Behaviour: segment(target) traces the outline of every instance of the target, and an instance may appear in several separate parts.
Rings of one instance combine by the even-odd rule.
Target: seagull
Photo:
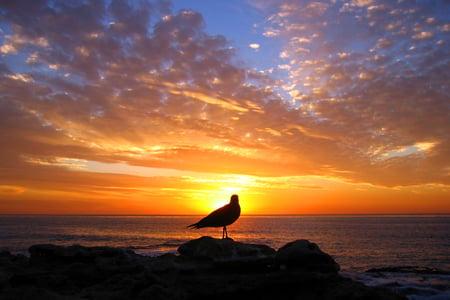
[[[187,226],[189,228],[193,228],[198,229],[206,227],[222,227],[223,225],[222,239],[228,238],[228,235],[226,226],[230,225],[238,219],[240,215],[240,208],[238,195],[235,194],[231,196],[230,203],[222,207],[217,209],[202,219],[198,222]]]

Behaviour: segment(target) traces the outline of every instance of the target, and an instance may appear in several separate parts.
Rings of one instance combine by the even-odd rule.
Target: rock
[[[144,300],[148,299],[157,300],[173,300],[186,299],[186,296],[182,293],[175,291],[172,289],[168,287],[164,287],[158,284],[155,284],[145,289],[138,295],[137,300]]]
[[[278,250],[276,254],[276,261],[281,265],[290,268],[298,268],[311,271],[330,272],[338,273],[340,267],[331,256],[321,251],[317,245],[306,240],[296,240],[285,245]]]
[[[2,257],[7,256],[5,257],[11,256],[11,254],[8,248],[2,247],[0,247],[0,257]]]
[[[17,275],[13,275],[10,279],[9,281],[12,287],[16,287],[29,285],[33,285],[37,283],[37,278],[33,276],[19,274]]]
[[[66,247],[49,244],[41,244],[37,245],[34,245],[29,248],[30,258],[30,262],[36,264],[40,263],[57,262],[73,263],[77,262],[84,263],[91,263],[100,258],[123,258],[131,255],[135,255],[133,252],[119,248],[105,247],[85,247],[78,245],[74,245]]]
[[[105,278],[103,273],[99,270],[97,266],[93,264],[89,264],[76,262],[66,266],[65,268],[61,269],[61,273],[71,282],[78,287],[84,287],[100,282]]]
[[[4,291],[0,291],[0,298],[3,300],[31,299],[36,300],[53,300],[70,299],[74,298],[63,297],[46,289],[38,287],[30,286],[28,287],[23,287],[9,290],[5,293]]]
[[[152,271],[156,273],[167,272],[172,271],[177,269],[176,260],[177,260],[177,256],[172,253],[168,253],[160,256],[156,259],[149,261],[149,267]]]
[[[28,259],[23,255],[21,254],[13,255],[5,248],[0,248],[0,265],[4,267],[9,266],[22,265],[26,263],[28,263]]]
[[[171,299],[175,300],[204,299],[226,300],[255,299],[263,300],[284,299],[328,300],[347,299],[406,299],[388,290],[364,286],[363,284],[341,277],[337,272],[338,266],[330,256],[319,249],[315,244],[302,240],[290,243],[276,251],[268,246],[241,243],[228,239],[220,240],[206,237],[187,242],[179,247],[179,255],[167,254],[157,257],[144,257],[120,248],[71,246],[37,245],[30,248],[30,259],[4,252],[0,257],[0,299]]]
[[[215,261],[251,259],[260,258],[275,255],[275,250],[265,245],[243,244],[245,243],[235,242],[231,239],[215,239],[207,236],[194,240],[192,240],[180,246],[178,250],[181,256],[191,259]]]
[[[4,271],[0,271],[0,290],[5,287],[9,284],[10,280],[8,273]]]

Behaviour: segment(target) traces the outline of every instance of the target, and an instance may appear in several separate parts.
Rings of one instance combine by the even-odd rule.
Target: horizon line
[[[437,213],[323,213],[287,214],[241,214],[241,217],[252,216],[277,216],[281,217],[286,216],[379,216],[383,215],[388,216],[393,216],[424,215],[450,215],[450,212],[441,212]],[[0,213],[0,216],[151,216],[187,216],[202,216],[205,214],[100,214],[76,214],[54,213]]]

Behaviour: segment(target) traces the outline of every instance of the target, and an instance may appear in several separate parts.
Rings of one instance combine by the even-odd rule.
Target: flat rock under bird
[[[238,219],[240,215],[240,208],[238,195],[231,195],[230,203],[214,211],[207,216],[200,220],[199,222],[192,224],[186,227],[198,229],[206,227],[223,227],[222,238],[228,238],[228,235],[226,226],[230,225]]]

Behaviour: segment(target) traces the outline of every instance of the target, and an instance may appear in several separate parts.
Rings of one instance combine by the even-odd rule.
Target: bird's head
[[[237,194],[233,194],[235,195],[232,195],[230,200],[230,204],[239,204],[239,199]]]

